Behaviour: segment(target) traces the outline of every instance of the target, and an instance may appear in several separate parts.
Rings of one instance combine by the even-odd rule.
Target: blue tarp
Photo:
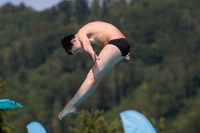
[[[28,131],[28,133],[47,133],[44,127],[38,122],[33,122],[29,123],[26,127]]]
[[[3,99],[1,100],[0,101],[0,109],[13,108],[20,108],[23,106],[18,103],[12,100],[8,99]]]
[[[120,115],[122,122],[124,130],[125,133],[156,133],[156,132],[152,125],[146,117],[140,113],[136,111],[130,110],[126,110],[128,111],[121,112]]]

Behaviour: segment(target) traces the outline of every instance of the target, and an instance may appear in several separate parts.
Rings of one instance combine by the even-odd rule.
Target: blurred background
[[[20,109],[0,110],[0,129],[2,133],[27,133],[26,126],[30,121],[39,121],[46,129],[48,133],[65,133],[63,132],[79,133],[84,130],[88,125],[91,129],[102,127],[100,123],[95,124],[92,118],[101,117],[103,122],[103,127],[99,128],[108,132],[107,127],[112,126],[116,128],[112,133],[123,133],[121,122],[119,120],[119,113],[125,110],[136,110],[144,114],[152,122],[158,133],[200,133],[200,119],[199,115],[200,109],[200,37],[200,0],[100,0],[47,0],[34,1],[28,0],[0,0],[0,94],[1,98],[9,98],[18,102],[24,106]],[[64,106],[75,94],[93,64],[91,57],[86,53],[79,54],[75,56],[68,56],[62,48],[60,42],[60,38],[67,34],[75,33],[84,25],[93,21],[104,21],[112,24],[119,28],[126,37],[131,46],[131,61],[124,60],[120,62],[109,72],[103,77],[96,91],[85,101],[79,106],[77,115],[68,116],[61,121],[58,120],[57,116]],[[93,48],[98,52],[101,50],[98,46]],[[89,123],[93,123],[91,127]]]

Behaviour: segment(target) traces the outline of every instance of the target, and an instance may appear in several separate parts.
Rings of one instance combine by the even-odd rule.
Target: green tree
[[[101,10],[101,18],[105,19],[104,20],[104,21],[108,21],[110,19],[108,19],[110,16],[110,12],[109,8],[110,0],[104,0],[103,3]]]
[[[62,2],[58,4],[58,10],[66,14],[68,19],[69,18],[71,18],[69,17],[73,14],[74,8],[72,1],[62,1]]]
[[[79,128],[74,128],[70,127],[70,133],[120,133],[119,129],[120,125],[120,121],[117,119],[113,121],[110,123],[106,122],[105,118],[103,116],[103,111],[96,111],[92,110],[91,112],[85,111],[80,112],[78,115],[80,121],[82,122],[83,126],[82,128],[78,129]]]
[[[12,133],[13,131],[13,126],[12,128],[11,124],[7,123],[4,118],[4,116],[9,112],[3,109],[0,109],[0,133]],[[7,89],[5,85],[1,79],[0,80],[0,98],[3,98],[4,97],[4,93],[8,90]]]
[[[98,0],[93,0],[92,4],[90,9],[92,14],[94,14],[98,13],[100,7],[99,2]]]
[[[14,13],[22,11],[30,11],[33,9],[26,7],[24,7],[26,6],[22,3],[21,2],[19,6],[12,5],[9,1],[8,3],[7,3],[1,7],[0,12],[1,13]]]
[[[89,9],[88,5],[87,0],[75,0],[75,14],[78,20],[79,24],[83,24],[88,17],[89,13]]]

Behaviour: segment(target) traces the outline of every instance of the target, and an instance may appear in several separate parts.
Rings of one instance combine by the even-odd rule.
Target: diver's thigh
[[[92,68],[92,70],[91,70],[95,78],[98,78],[102,76],[106,73],[118,62],[124,58],[121,54],[121,52],[116,46],[112,45],[106,45],[102,50],[99,55],[100,60],[97,60]]]

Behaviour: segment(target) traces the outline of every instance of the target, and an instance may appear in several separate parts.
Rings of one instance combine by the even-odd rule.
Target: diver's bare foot
[[[76,112],[76,108],[74,107],[69,107],[71,108],[66,107],[59,113],[58,117],[60,120],[65,116],[72,114],[75,114]]]
[[[128,53],[125,57],[126,60],[130,60],[130,53]]]

